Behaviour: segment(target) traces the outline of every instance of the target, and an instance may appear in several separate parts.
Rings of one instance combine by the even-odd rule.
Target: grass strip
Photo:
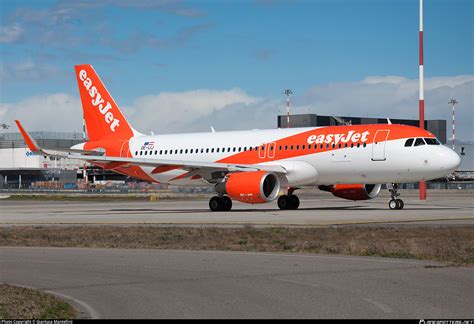
[[[223,250],[240,251],[313,253],[387,257],[442,261],[459,266],[474,266],[474,226],[442,226],[438,227],[416,226],[367,227],[357,226],[310,228],[277,227],[265,228],[256,228],[248,226],[240,228],[202,227],[110,226],[23,226],[0,228],[0,246],[68,247],[101,248],[126,248],[204,250]]]
[[[72,319],[77,318],[78,313],[71,305],[55,296],[47,293],[32,289],[9,285],[7,284],[0,284],[0,319]]]

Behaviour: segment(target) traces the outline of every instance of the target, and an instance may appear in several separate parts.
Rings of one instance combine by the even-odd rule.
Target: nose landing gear
[[[402,199],[398,199],[397,197],[401,195],[398,192],[398,184],[392,183],[394,184],[389,185],[389,190],[391,194],[391,199],[389,202],[389,208],[393,210],[400,210],[404,208],[404,203]]]

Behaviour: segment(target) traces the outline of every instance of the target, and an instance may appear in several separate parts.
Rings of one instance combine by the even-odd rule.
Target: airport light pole
[[[455,106],[458,102],[453,98],[447,103],[452,105],[452,149],[455,150]]]
[[[419,4],[420,6],[419,27],[420,25],[419,32],[419,126],[421,129],[425,129],[425,125],[424,106],[424,81],[423,76],[424,78],[423,67],[423,0],[420,0]],[[419,200],[426,200],[427,193],[426,186],[426,181],[422,180],[419,184]]]
[[[290,128],[290,95],[294,93],[289,89],[288,89],[284,91],[284,93],[287,97],[287,128]]]

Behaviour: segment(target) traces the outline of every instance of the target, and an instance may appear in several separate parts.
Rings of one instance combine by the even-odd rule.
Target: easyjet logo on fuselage
[[[113,112],[109,111],[112,107],[109,101],[104,105],[105,102],[101,95],[98,91],[96,87],[92,85],[92,80],[87,76],[87,72],[84,70],[79,71],[79,77],[89,94],[92,99],[91,102],[93,106],[98,108],[99,112],[104,115],[104,119],[110,126],[111,131],[114,132],[116,127],[119,126],[120,120],[115,118]]]
[[[367,142],[369,133],[369,130],[362,133],[351,130],[347,133],[339,134],[330,134],[312,135],[308,137],[307,142],[309,144],[314,144],[333,143],[337,145],[338,143],[359,142]]]

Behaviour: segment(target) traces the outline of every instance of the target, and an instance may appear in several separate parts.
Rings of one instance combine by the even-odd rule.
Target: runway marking
[[[89,317],[92,319],[99,319],[100,317],[98,312],[88,304],[82,301],[71,296],[53,291],[47,290],[43,290],[46,292],[68,300],[79,305],[88,312]]]
[[[367,298],[361,298],[364,300],[374,305],[380,309],[385,313],[389,313],[393,312],[393,309],[392,309],[388,306],[380,302]]]
[[[321,286],[320,285],[314,284],[307,282],[299,281],[295,280],[291,280],[275,278],[270,278],[273,280],[285,282],[294,283],[304,285],[315,287],[317,288],[321,288]]]

